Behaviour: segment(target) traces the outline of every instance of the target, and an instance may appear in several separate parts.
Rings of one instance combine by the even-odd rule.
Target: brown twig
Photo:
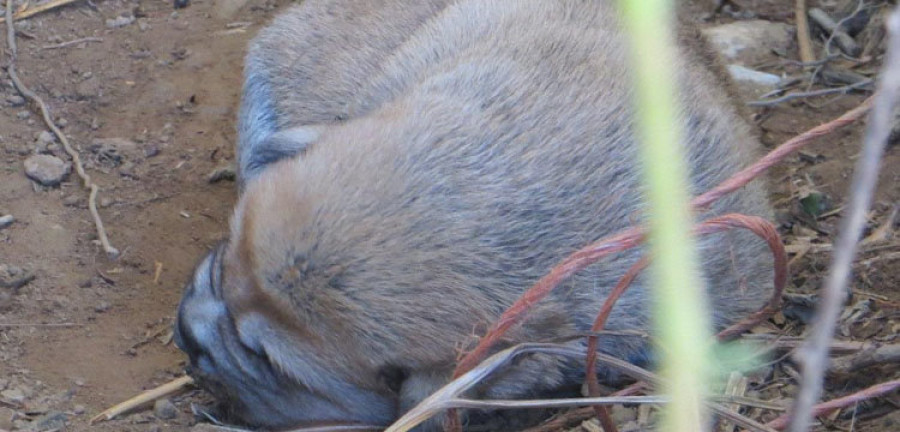
[[[828,372],[834,374],[847,373],[871,366],[882,364],[900,364],[900,344],[886,344],[888,345],[873,346],[858,353],[837,358],[832,360],[829,367]]]
[[[900,252],[889,252],[891,253],[886,253],[867,259],[858,262],[853,265],[856,267],[868,267],[876,263],[884,261],[889,261],[900,260]]]
[[[79,327],[84,324],[72,323],[0,323],[0,328],[25,327]]]
[[[96,198],[99,188],[85,171],[82,163],[78,154],[72,147],[67,138],[58,128],[53,121],[47,106],[40,97],[21,82],[16,71],[17,53],[15,30],[15,25],[7,25],[7,42],[10,53],[10,59],[7,69],[9,75],[15,87],[23,96],[37,104],[41,112],[44,121],[61,143],[67,154],[71,157],[77,173],[81,179],[85,188],[89,190],[89,209],[94,221],[100,243],[110,259],[114,259],[119,256],[119,251],[110,244],[96,205]],[[12,0],[6,0],[6,16],[8,21],[12,21]],[[63,0],[69,2],[73,0]]]
[[[862,401],[883,395],[900,389],[900,379],[875,385],[850,395],[828,401],[814,406],[811,412],[811,416],[820,416],[825,415],[835,410],[847,407]],[[769,422],[767,426],[777,430],[785,430],[794,415],[790,413],[784,414]]]
[[[875,80],[867,79],[852,84],[840,87],[828,88],[810,91],[798,92],[789,93],[777,98],[769,100],[760,100],[747,102],[746,106],[757,107],[771,107],[786,102],[797,99],[815,97],[836,94],[845,94],[853,90],[865,88],[873,84]]]
[[[103,38],[97,37],[84,37],[56,44],[42,46],[42,50],[58,49],[63,48],[81,43],[94,42],[103,42]]]
[[[801,337],[789,337],[764,334],[745,334],[738,340],[741,342],[747,342],[751,343],[764,342],[770,349],[781,350],[788,350],[795,349],[802,345],[804,341]],[[861,351],[872,349],[877,346],[871,342],[837,341],[831,341],[829,348],[830,353],[834,355],[845,355],[857,353]]]
[[[797,31],[797,37],[800,61],[804,63],[810,63],[815,61],[810,36],[809,26],[807,18],[806,4],[806,0],[795,0],[795,16]]]
[[[802,377],[800,389],[794,405],[795,416],[791,422],[791,432],[806,432],[812,420],[811,412],[822,391],[822,382],[828,361],[827,346],[832,337],[841,308],[847,294],[847,285],[858,245],[877,183],[880,161],[890,134],[894,108],[900,95],[900,9],[895,9],[887,19],[888,37],[888,47],[885,57],[884,69],[880,79],[879,89],[874,96],[874,106],[867,125],[862,154],[856,165],[849,194],[850,201],[836,241],[828,277],[823,288],[815,319],[811,326],[811,333],[806,344],[797,352],[797,360],[802,366]]]
[[[808,12],[809,17],[820,27],[827,33],[830,33],[829,40],[833,39],[841,50],[848,55],[855,57],[860,54],[861,49],[854,39],[848,34],[844,30],[842,26],[823,10],[818,8],[811,8]]]

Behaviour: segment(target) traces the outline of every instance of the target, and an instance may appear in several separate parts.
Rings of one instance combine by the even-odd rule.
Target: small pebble
[[[0,312],[6,312],[12,309],[13,303],[12,293],[7,290],[0,290]],[[0,426],[0,430],[4,430],[2,426]]]
[[[38,141],[39,141],[45,144],[49,144],[55,142],[56,138],[51,132],[47,131],[42,131],[38,136]]]
[[[126,161],[119,169],[119,174],[122,176],[136,179],[137,177],[135,171],[136,165],[130,161]]]
[[[107,311],[111,308],[111,304],[108,301],[102,300],[96,304],[94,308],[94,311],[98,313],[103,313]]]
[[[126,26],[132,24],[135,20],[135,16],[120,16],[113,19],[106,19],[106,26],[109,28],[118,28]]]
[[[6,228],[7,227],[12,224],[15,220],[14,216],[10,215],[5,215],[1,217],[0,218],[0,229]]]
[[[47,144],[39,141],[35,143],[34,148],[34,153],[37,154],[44,154],[49,153],[48,146]]]
[[[17,412],[10,408],[4,406],[0,406],[0,430],[12,430],[14,426],[14,421],[17,416]]]
[[[225,180],[230,181],[234,181],[236,178],[236,173],[234,168],[229,165],[229,166],[217,168],[209,174],[208,179],[208,183],[216,183]]]
[[[67,417],[65,413],[57,411],[50,411],[44,415],[36,419],[31,425],[30,429],[36,431],[63,430],[65,429],[67,421]]]
[[[163,398],[155,401],[153,410],[154,414],[157,418],[167,420],[174,419],[177,415],[177,409],[173,403],[167,398]]]
[[[58,118],[56,122],[57,126],[60,128],[65,128],[68,124],[68,120],[64,118]]]
[[[154,157],[160,154],[160,149],[158,145],[154,144],[151,144],[145,148],[144,151],[144,156],[148,158]]]
[[[73,407],[73,413],[77,415],[81,415],[85,413],[87,408],[83,405],[78,404]]]
[[[81,201],[81,197],[77,195],[70,195],[65,197],[62,201],[64,205],[68,207],[72,207],[80,205]]]
[[[53,186],[57,185],[67,177],[71,169],[71,164],[56,157],[50,155],[38,154],[30,157],[24,161],[25,172],[27,176],[45,186]]]
[[[6,98],[7,104],[8,102],[11,106],[16,107],[24,105],[26,101],[25,98],[19,95],[11,95]]]
[[[4,390],[0,393],[0,397],[17,404],[20,404],[24,402],[26,398],[26,395],[24,390],[20,388],[13,388],[11,389]]]
[[[18,119],[23,119],[21,120],[28,119],[31,115],[32,114],[28,111],[20,111],[16,114]]]

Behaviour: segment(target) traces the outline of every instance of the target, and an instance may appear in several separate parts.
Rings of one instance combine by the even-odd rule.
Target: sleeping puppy
[[[575,0],[346,1],[307,0],[285,12],[253,41],[247,58],[237,148],[241,194],[231,222],[231,236],[200,263],[178,309],[176,343],[190,356],[190,374],[227,406],[231,421],[266,429],[346,423],[386,425],[448,381],[456,361],[516,298],[570,253],[587,244],[642,221],[644,208],[637,166],[626,47],[612,2]],[[757,144],[697,52],[684,46],[676,66],[692,193],[703,192],[749,162]],[[771,263],[765,244],[746,232],[731,232],[700,239],[705,281],[715,325],[720,328],[761,307],[771,288]],[[534,308],[527,321],[507,333],[504,347],[527,341],[558,340],[586,333],[609,290],[641,254],[637,249],[600,262],[571,277]],[[475,398],[518,398],[545,395],[576,386],[583,380],[582,362],[538,355],[520,361],[474,391]],[[649,331],[651,317],[647,281],[640,276],[613,310],[607,329]],[[716,203],[708,214],[738,212],[769,217],[770,211],[763,188],[754,184]],[[603,336],[600,351],[639,363],[648,362],[647,341],[639,337]],[[440,422],[430,422],[421,429],[436,429]]]

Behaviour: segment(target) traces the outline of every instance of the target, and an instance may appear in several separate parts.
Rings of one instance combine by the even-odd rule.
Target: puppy
[[[468,349],[513,301],[561,260],[584,245],[644,221],[626,47],[612,2],[577,0],[347,1],[307,0],[287,10],[254,40],[247,55],[237,150],[241,193],[232,221],[230,238],[201,261],[178,309],[176,341],[191,359],[190,373],[228,407],[232,421],[268,429],[341,423],[386,425],[448,381],[461,350]],[[683,46],[675,67],[692,193],[703,192],[750,162],[757,145],[697,53]],[[771,287],[771,259],[764,243],[746,232],[731,232],[699,239],[709,305],[718,329],[761,307]],[[504,347],[527,341],[560,340],[587,332],[606,294],[642,253],[637,249],[602,261],[566,280],[507,335]],[[538,355],[519,362],[473,392],[477,398],[516,398],[544,395],[580,384],[583,362]],[[607,329],[650,331],[650,293],[642,275],[614,308]],[[707,215],[731,212],[771,216],[764,189],[753,184],[714,204]],[[600,351],[636,362],[648,362],[648,343],[640,337],[603,336]]]

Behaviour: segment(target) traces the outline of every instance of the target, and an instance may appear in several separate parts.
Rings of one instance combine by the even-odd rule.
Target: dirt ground
[[[170,0],[87,0],[50,11],[17,23],[21,78],[48,102],[55,118],[82,155],[89,173],[101,187],[100,210],[113,244],[123,252],[118,260],[110,261],[96,243],[96,233],[87,209],[87,194],[73,174],[59,187],[41,187],[24,176],[23,160],[39,151],[67,159],[57,144],[40,136],[46,129],[36,112],[17,98],[4,73],[0,93],[0,215],[12,214],[17,221],[0,231],[0,277],[33,272],[35,279],[17,290],[0,288],[0,430],[186,430],[196,421],[190,409],[199,391],[176,397],[174,419],[161,410],[147,410],[91,428],[87,419],[113,404],[182,374],[185,358],[170,341],[172,318],[184,284],[197,260],[215,242],[224,237],[236,189],[232,181],[209,182],[210,173],[234,161],[235,120],[245,42],[288,0],[255,0],[242,7],[234,1],[193,0],[188,8],[174,10]],[[770,175],[773,199],[779,209],[779,223],[788,243],[830,244],[841,212],[846,190],[859,147],[861,127],[856,125],[817,141],[803,157],[793,157]],[[897,342],[900,269],[897,258],[860,263],[850,305],[864,304],[863,319],[842,325],[841,339]],[[750,110],[764,145],[769,149],[802,131],[837,116],[859,103],[865,95],[855,94]],[[815,292],[827,269],[829,254],[814,247],[794,262],[789,305],[768,326],[790,336],[802,334],[809,307],[802,300]],[[885,159],[869,232],[884,224],[900,199],[900,148],[892,144]],[[856,430],[900,430],[897,394],[859,409],[872,415],[856,423]],[[899,375],[897,367],[888,368],[828,382],[828,396],[840,395]],[[748,9],[769,20],[792,23],[789,2],[744,2]],[[813,189],[829,199],[830,207],[810,221],[800,213],[797,194]],[[896,241],[863,255],[862,260],[899,250]],[[58,48],[44,47],[84,37],[101,38]],[[722,14],[710,16],[709,24],[732,19]],[[791,371],[774,372],[787,381]]]

